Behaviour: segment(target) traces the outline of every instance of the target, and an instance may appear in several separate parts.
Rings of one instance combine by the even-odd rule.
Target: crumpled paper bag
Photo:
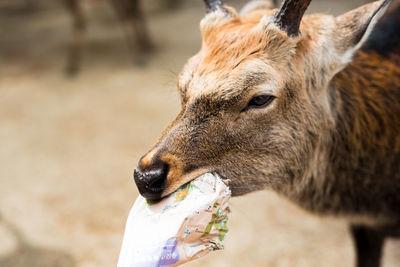
[[[123,241],[117,267],[136,267],[175,266],[203,256],[211,251],[223,248],[222,242],[228,231],[227,224],[229,210],[228,203],[231,193],[228,187],[217,174],[206,173],[185,185],[158,203],[148,203],[143,197],[139,196],[129,214],[127,222]]]

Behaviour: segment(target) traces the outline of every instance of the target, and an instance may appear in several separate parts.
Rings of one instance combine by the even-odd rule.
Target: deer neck
[[[341,215],[352,220],[363,218],[367,221],[376,223],[375,218],[380,218],[379,223],[393,216],[386,207],[392,205],[394,211],[400,204],[400,198],[396,197],[400,189],[398,181],[400,177],[400,103],[394,99],[400,99],[400,68],[395,62],[383,59],[378,56],[359,52],[350,65],[336,75],[331,81],[327,89],[329,101],[329,115],[333,123],[327,125],[326,132],[322,134],[323,138],[317,147],[304,176],[284,194],[306,209],[316,213],[328,215]],[[393,199],[388,203],[384,202],[389,198]],[[378,178],[380,183],[375,182]],[[382,195],[384,191],[386,196]]]

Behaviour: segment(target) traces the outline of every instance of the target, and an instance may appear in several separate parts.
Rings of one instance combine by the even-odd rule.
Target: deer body
[[[189,60],[178,79],[178,88],[181,96],[182,110],[150,151],[142,157],[135,172],[135,180],[142,195],[150,199],[157,199],[169,194],[185,183],[205,172],[215,171],[222,177],[229,178],[232,194],[236,196],[267,188],[275,191],[306,209],[318,214],[346,217],[349,221],[357,250],[357,263],[359,267],[378,266],[385,236],[400,235],[400,136],[400,49],[400,38],[393,35],[398,42],[383,54],[376,50],[371,42],[364,46],[378,20],[384,13],[390,1],[379,1],[359,8],[337,17],[319,14],[302,17],[310,1],[287,1],[283,3],[278,11],[270,9],[272,2],[254,1],[246,6],[240,16],[231,8],[222,6],[221,1],[205,1],[209,12],[201,23],[203,44],[200,52]]]
[[[378,218],[400,220],[400,200],[399,196],[400,184],[400,106],[395,100],[400,98],[400,67],[392,62],[381,57],[375,53],[369,54],[362,52],[355,57],[353,62],[333,79],[329,88],[332,111],[332,115],[335,119],[335,125],[331,132],[331,141],[329,149],[329,155],[326,171],[327,185],[316,192],[326,192],[320,207],[315,207],[318,213],[330,208],[335,213],[365,214]],[[329,199],[329,195],[335,189],[339,191]],[[338,200],[337,207],[333,207]]]
[[[333,79],[329,87],[330,106],[329,111],[334,123],[329,130],[328,139],[325,145],[321,148],[327,156],[317,162],[322,168],[317,175],[312,174],[305,178],[305,184],[292,184],[301,191],[291,187],[285,194],[302,206],[314,212],[325,214],[368,216],[372,219],[392,221],[400,221],[400,200],[399,196],[400,188],[400,105],[394,100],[400,98],[400,70],[399,66],[375,53],[369,54],[362,52],[355,57],[353,62]],[[314,172],[319,166],[313,166]]]

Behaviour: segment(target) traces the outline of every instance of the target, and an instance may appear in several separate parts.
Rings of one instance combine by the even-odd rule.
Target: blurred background
[[[0,0],[0,267],[89,267],[116,266],[128,212],[138,194],[132,174],[139,157],[151,147],[161,132],[179,111],[179,99],[175,88],[176,77],[186,60],[200,49],[199,22],[205,11],[202,0],[141,0],[139,6],[125,6],[128,1],[104,0],[78,0],[79,6],[68,0]],[[225,243],[225,250],[215,252],[186,266],[353,266],[354,260],[352,245],[345,222],[331,218],[318,218],[303,211],[271,192],[264,191],[233,199],[229,224],[230,231]],[[308,10],[338,14],[363,4],[363,0],[315,0]],[[386,244],[383,267],[400,266],[400,241],[390,240]],[[231,0],[228,4],[240,8],[246,1]]]

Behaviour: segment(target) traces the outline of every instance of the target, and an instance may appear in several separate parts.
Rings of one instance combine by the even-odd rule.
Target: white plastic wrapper
[[[229,189],[217,174],[206,173],[182,187],[168,197],[155,204],[148,204],[144,198],[139,196],[129,214],[127,222],[123,241],[117,267],[136,267],[175,266],[205,255],[211,251],[223,248],[222,242],[228,230],[227,223],[229,210],[228,204],[231,194]]]

